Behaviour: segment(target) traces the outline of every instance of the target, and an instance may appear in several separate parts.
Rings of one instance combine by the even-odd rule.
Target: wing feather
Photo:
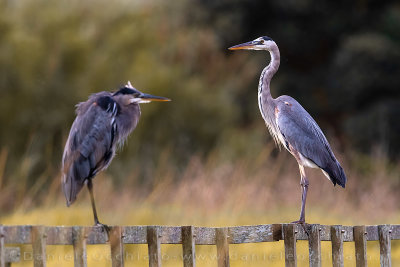
[[[71,128],[70,133],[65,148],[63,157],[62,178],[62,186],[67,202],[68,206],[74,202],[77,195],[83,187],[85,180],[93,177],[98,172],[107,167],[114,155],[115,147],[113,143],[116,129],[115,122],[116,113],[112,109],[108,109],[100,106],[96,100],[106,97],[109,104],[114,105],[115,103],[110,96],[103,96],[101,95],[84,103],[85,107],[78,109],[77,116]]]
[[[313,118],[309,114],[297,101],[292,98],[285,96],[285,101],[278,101],[278,106],[279,112],[277,118],[277,122],[279,129],[286,141],[288,143],[298,152],[304,157],[312,162],[328,174],[329,178],[335,186],[336,183],[344,187],[346,182],[346,177],[342,168],[336,158],[325,136],[320,128]]]

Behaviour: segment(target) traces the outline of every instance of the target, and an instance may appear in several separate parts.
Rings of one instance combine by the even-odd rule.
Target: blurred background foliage
[[[174,168],[177,173],[183,170],[193,155],[222,162],[256,158],[265,145],[272,142],[258,110],[256,94],[259,74],[269,59],[266,52],[230,52],[227,47],[265,35],[272,37],[281,49],[281,67],[272,83],[272,96],[287,94],[297,99],[318,122],[339,155],[349,158],[355,154],[358,158],[350,163],[361,170],[368,170],[371,153],[378,150],[388,162],[388,166],[398,166],[400,157],[400,5],[395,1],[324,1],[310,0],[292,1],[188,0],[166,1],[159,0],[77,1],[24,0],[20,1],[0,0],[0,188],[8,184],[6,195],[24,195],[27,191],[42,192],[59,179],[59,170],[63,147],[74,117],[74,105],[85,100],[92,93],[105,90],[115,90],[130,80],[135,87],[145,92],[171,98],[173,102],[142,105],[142,117],[137,128],[108,171],[117,186],[125,180],[128,173],[135,173],[142,184],[158,183],[163,175],[155,175],[158,166],[164,164]],[[10,198],[2,197],[1,209],[7,210],[14,206]]]

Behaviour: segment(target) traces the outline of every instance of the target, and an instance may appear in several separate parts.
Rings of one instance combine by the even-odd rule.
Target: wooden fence
[[[367,241],[380,241],[380,260],[381,266],[391,266],[391,240],[400,240],[400,225],[357,226],[325,225],[312,224],[304,226],[293,224],[271,224],[269,225],[240,226],[217,228],[186,226],[179,227],[163,226],[112,226],[109,237],[100,227],[84,227],[78,226],[68,227],[36,226],[0,226],[0,267],[10,266],[12,261],[19,261],[18,248],[8,247],[4,245],[19,244],[32,244],[34,266],[46,266],[46,245],[73,245],[75,266],[87,266],[86,246],[94,244],[110,244],[112,266],[124,266],[124,244],[148,244],[149,267],[156,267],[161,266],[161,244],[182,244],[183,254],[183,267],[196,266],[195,245],[217,245],[218,266],[229,266],[229,244],[269,242],[284,240],[285,260],[286,266],[297,266],[296,245],[296,240],[309,240],[309,260],[310,266],[321,266],[321,241],[332,241],[332,261],[334,267],[344,265],[343,242],[355,242],[355,252],[356,266],[367,266]]]

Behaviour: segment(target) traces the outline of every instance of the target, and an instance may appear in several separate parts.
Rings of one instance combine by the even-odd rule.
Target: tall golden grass
[[[114,186],[113,178],[107,171],[100,174],[94,180],[95,196],[101,221],[110,225],[176,225],[221,226],[280,223],[286,223],[297,219],[299,215],[300,193],[298,168],[294,159],[286,152],[277,153],[271,143],[256,156],[227,161],[222,159],[223,155],[216,151],[205,158],[193,156],[185,168],[181,169],[171,165],[168,151],[162,154],[157,167],[152,172],[153,179],[144,184],[137,170],[127,174],[123,182],[123,186]],[[390,164],[378,153],[365,158],[350,153],[339,156],[348,177],[346,189],[335,187],[317,170],[307,170],[311,182],[307,204],[306,219],[308,223],[353,225],[376,224],[399,224],[399,165]],[[60,178],[57,173],[51,181],[42,176],[27,189],[19,189],[17,185],[4,183],[3,175],[4,171],[0,168],[1,203],[19,202],[12,211],[2,212],[1,224],[87,225],[92,225],[92,215],[89,198],[85,189],[81,192],[76,203],[69,208],[66,207],[60,188]],[[230,245],[230,253],[233,266],[280,266],[284,263],[282,241],[277,243]],[[49,266],[71,266],[72,247],[62,247],[52,246],[48,248]],[[143,266],[147,264],[147,247],[143,245],[125,245],[127,265]],[[178,266],[182,264],[181,247],[177,245],[162,245],[163,266]],[[104,266],[109,265],[109,247],[104,245],[89,247],[88,254],[89,263]],[[216,251],[214,246],[197,246],[198,266],[216,266]],[[379,246],[375,241],[368,245],[371,267],[379,263]],[[298,242],[298,254],[300,266],[308,263],[307,242]],[[345,259],[348,264],[354,265],[354,250],[353,243],[345,244]],[[392,247],[394,267],[400,263],[400,242],[394,241]],[[323,242],[323,264],[330,265],[330,244]],[[20,176],[29,171],[30,159],[22,159]],[[28,256],[18,266],[25,266],[32,263],[29,258],[30,246],[24,246],[23,250]],[[7,152],[0,153],[0,167],[5,165]]]

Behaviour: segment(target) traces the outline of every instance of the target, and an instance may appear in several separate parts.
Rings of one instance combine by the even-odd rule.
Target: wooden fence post
[[[285,256],[285,266],[288,267],[293,267],[297,266],[296,244],[296,242],[297,224],[284,224],[283,227],[284,238]]]
[[[195,257],[195,244],[194,227],[192,226],[182,226],[181,231],[182,229],[182,239],[183,259],[183,266],[186,267],[194,267],[196,266]]]
[[[74,252],[74,266],[77,267],[86,267],[87,265],[87,260],[86,241],[87,237],[86,228],[84,227],[75,226],[73,227],[72,228],[72,240]]]
[[[112,267],[123,267],[124,265],[124,253],[122,235],[123,231],[121,226],[114,226],[111,228],[110,235],[111,256],[112,263]]]
[[[320,227],[322,227],[318,224],[312,224],[310,225],[309,226],[309,259],[310,267],[321,267],[321,252]]]
[[[6,267],[5,258],[5,251],[4,236],[3,227],[4,226],[0,225],[0,267]]]
[[[331,232],[332,252],[332,263],[333,267],[344,267],[343,243],[343,239],[342,226],[340,225],[333,225],[335,226],[331,226]]]
[[[391,235],[390,237],[391,231],[391,226],[389,225],[379,225],[378,228],[379,237],[380,249],[380,265],[383,267],[391,267]]]
[[[74,265],[80,267],[87,267],[86,245],[110,244],[113,267],[119,267],[124,265],[124,244],[148,244],[149,260],[149,267],[162,267],[161,243],[182,245],[184,267],[196,267],[195,245],[216,245],[217,251],[218,267],[230,267],[229,244],[268,242],[284,240],[285,256],[285,265],[292,267],[297,265],[296,240],[308,240],[309,248],[310,266],[321,266],[321,241],[332,241],[332,267],[344,267],[343,242],[354,242],[355,246],[356,267],[367,266],[367,241],[379,241],[380,247],[380,266],[391,267],[391,240],[400,240],[400,225],[343,226],[339,225],[307,225],[304,230],[297,224],[272,224],[267,225],[240,226],[217,228],[185,226],[118,226],[112,227],[108,241],[104,232],[100,232],[98,227],[61,226],[57,227],[34,226],[28,225],[0,225],[0,267],[10,267],[11,262],[17,262],[21,259],[19,247],[8,247],[12,244],[32,244],[33,252],[29,257],[35,267],[45,266],[49,255],[46,255],[46,245],[73,245],[74,251]]]
[[[147,239],[148,247],[149,263],[149,267],[161,267],[161,243],[159,231],[159,227],[155,226],[148,226],[147,229]]]
[[[32,226],[31,228],[31,232],[33,251],[33,255],[34,267],[45,267],[46,265],[46,232],[46,228],[43,226]]]
[[[355,246],[356,267],[366,267],[367,265],[367,251],[366,242],[367,244],[366,227],[364,226],[353,226],[353,231]]]
[[[218,267],[230,267],[229,254],[228,231],[228,228],[216,228],[216,243],[217,249]]]
[[[0,224],[0,267],[9,267],[11,266],[11,262],[14,262],[19,261],[20,257],[20,248],[18,247],[6,247],[5,244],[5,237],[3,225]]]

